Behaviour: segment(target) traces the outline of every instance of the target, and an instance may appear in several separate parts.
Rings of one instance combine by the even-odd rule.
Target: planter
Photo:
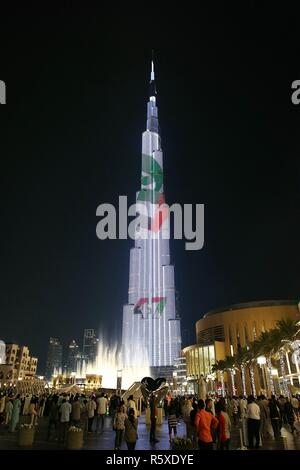
[[[30,428],[22,428],[19,430],[18,441],[18,445],[23,447],[24,446],[32,446],[34,441],[34,427]]]
[[[82,449],[83,445],[83,431],[84,430],[80,429],[77,431],[71,431],[69,430],[67,434],[67,449],[72,450],[78,450]]]
[[[183,450],[193,450],[193,444],[191,440],[190,439],[175,437],[177,438],[172,439],[171,444],[171,449],[174,450],[180,451]]]

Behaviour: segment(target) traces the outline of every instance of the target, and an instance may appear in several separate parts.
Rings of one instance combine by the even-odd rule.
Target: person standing
[[[210,413],[215,416],[215,409],[213,401],[211,398],[207,398],[205,401],[205,412],[206,410],[209,414]],[[215,429],[211,429],[211,432],[213,440],[213,444],[215,445],[217,441],[217,430]]]
[[[294,425],[295,417],[294,407],[293,406],[289,398],[287,396],[286,401],[286,402],[284,406],[284,411],[286,416],[287,422],[289,425],[291,429],[291,433],[293,434],[296,429]]]
[[[88,433],[92,433],[92,427],[94,419],[95,413],[95,412],[97,408],[96,402],[94,397],[91,397],[88,402],[87,404],[88,416]]]
[[[30,424],[31,426],[39,424],[37,422],[38,418],[37,403],[38,399],[36,398],[32,398],[29,408],[30,422]]]
[[[187,438],[192,439],[193,437],[193,426],[191,422],[190,415],[190,414],[192,410],[193,409],[191,400],[187,399],[186,399],[182,410],[183,420],[186,426],[186,432]]]
[[[270,400],[269,403],[270,417],[273,430],[275,439],[279,439],[280,435],[281,425],[281,416],[285,416],[284,413],[284,405],[281,399],[281,405],[282,411],[280,408],[276,400],[275,395],[272,395]]]
[[[0,403],[0,414],[4,414],[5,410],[6,398],[5,394],[1,394]]]
[[[39,417],[43,417],[44,413],[46,398],[45,394],[44,396],[43,394],[38,403],[39,406],[38,407],[38,415]]]
[[[25,397],[25,399],[23,409],[23,415],[27,415],[29,414],[29,410],[31,402],[32,396],[31,394],[27,394]]]
[[[291,401],[292,407],[293,407],[296,418],[298,419],[299,409],[299,401],[295,395],[292,395]]]
[[[246,416],[247,405],[247,401],[245,397],[241,395],[239,398],[239,411],[241,420],[243,420]]]
[[[55,438],[57,441],[58,435],[58,431],[59,413],[59,408],[57,402],[58,402],[58,398],[55,394],[51,400],[51,404],[50,406],[48,422],[47,439],[48,441],[50,438],[51,433],[51,429],[54,425],[55,434]]]
[[[252,449],[254,448],[254,436],[256,441],[255,446],[258,450],[260,441],[260,409],[255,400],[253,395],[248,396],[247,416],[248,438],[249,444],[249,448]]]
[[[115,445],[114,450],[119,450],[121,446],[125,427],[126,414],[124,412],[122,406],[119,406],[115,415],[113,423],[113,428],[115,431]]]
[[[172,430],[175,438],[177,434],[177,428],[178,420],[173,402],[171,402],[169,411],[168,420],[169,436],[169,440],[171,443],[172,435]]]
[[[81,405],[80,417],[81,427],[83,431],[84,435],[86,435],[88,431],[88,401],[85,399],[84,399]]]
[[[236,396],[232,396],[230,405],[231,413],[233,420],[233,424],[236,426],[238,422],[238,415],[239,409],[238,404],[239,406],[238,400]]]
[[[72,404],[72,412],[71,417],[72,421],[72,425],[79,427],[80,425],[81,407],[78,396],[75,396],[74,400]]]
[[[70,416],[72,411],[72,407],[70,403],[65,399],[63,399],[59,412],[60,412],[60,442],[64,442],[66,438],[66,435],[70,420]]]
[[[217,402],[215,406],[216,416],[219,422],[217,430],[218,439],[217,448],[221,450],[229,450],[230,440],[231,421],[230,420],[229,415],[226,413],[224,405],[221,402]]]
[[[197,433],[199,450],[213,450],[213,443],[212,430],[217,428],[218,424],[218,419],[211,413],[205,411],[205,404],[203,399],[199,399],[198,404],[198,411],[195,418],[195,426]]]
[[[129,414],[130,409],[133,409],[134,411],[134,415],[137,416],[137,413],[136,404],[133,398],[133,395],[130,395],[128,399],[127,406],[127,414]]]
[[[279,430],[280,430],[283,425],[283,424],[287,424],[287,421],[284,409],[285,403],[286,401],[283,395],[280,395],[277,401],[275,400],[280,411]],[[272,400],[272,396],[273,396],[272,394],[271,398]]]
[[[12,417],[13,405],[13,401],[10,399],[9,399],[6,404],[5,409],[5,425],[9,426],[10,428],[10,425]]]
[[[165,397],[163,406],[165,418],[166,420],[168,416],[169,402],[167,398],[166,399]]]
[[[102,434],[104,427],[104,418],[106,414],[107,410],[107,406],[108,402],[107,398],[103,395],[105,394],[103,392],[100,397],[97,400],[97,415],[96,432],[98,433],[100,427],[100,431]]]
[[[150,397],[149,403],[150,411],[150,425],[151,423],[150,430],[150,443],[154,444],[159,442],[156,438],[156,427],[157,415],[158,413],[155,401],[155,396],[152,394]]]
[[[20,414],[21,406],[20,394],[19,393],[13,401],[13,405],[12,414],[10,425],[10,432],[15,432],[17,424],[19,423]]]
[[[135,450],[136,442],[138,437],[137,430],[138,424],[138,420],[134,413],[134,412],[133,408],[130,408],[129,412],[128,417],[126,417],[124,425],[125,425],[125,439],[127,446],[128,450]]]

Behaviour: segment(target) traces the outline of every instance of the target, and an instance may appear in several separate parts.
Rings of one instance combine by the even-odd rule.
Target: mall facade
[[[213,365],[220,360],[225,360],[226,357],[235,355],[241,348],[249,346],[251,342],[259,338],[260,334],[276,327],[278,320],[290,318],[295,320],[299,319],[299,309],[297,301],[259,301],[239,304],[209,312],[196,322],[196,344],[184,348],[183,353],[186,359],[188,391],[192,393],[199,389],[200,380],[205,379],[208,392],[219,392],[222,388],[228,394],[232,393],[232,377],[228,372],[221,375],[213,372]],[[257,394],[268,393],[268,376],[263,356],[253,368],[253,378]],[[286,364],[290,389],[297,391],[300,387],[300,372],[298,362],[291,359],[290,355],[286,355]],[[275,391],[280,394],[281,386],[280,368],[275,363],[273,368]],[[236,370],[234,374],[234,386],[238,395],[243,393],[242,377],[240,371]],[[249,395],[252,391],[251,384],[251,374],[246,369],[244,387]]]

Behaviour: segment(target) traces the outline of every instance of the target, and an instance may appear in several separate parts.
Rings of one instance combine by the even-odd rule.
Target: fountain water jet
[[[132,359],[132,366],[124,368],[122,364],[122,351],[117,342],[110,345],[101,340],[98,347],[97,356],[93,364],[86,364],[84,360],[82,364],[78,369],[76,373],[76,377],[84,377],[88,374],[96,374],[102,376],[102,387],[107,388],[116,389],[117,381],[117,371],[122,369],[122,389],[128,389],[134,382],[139,381],[144,377],[150,375],[149,363],[147,353],[137,344],[135,348],[135,353]]]

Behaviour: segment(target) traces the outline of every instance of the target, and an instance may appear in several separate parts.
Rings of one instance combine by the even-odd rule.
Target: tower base
[[[174,366],[151,366],[150,369],[150,374],[153,379],[162,378],[164,378],[169,382],[173,381],[173,376]]]

